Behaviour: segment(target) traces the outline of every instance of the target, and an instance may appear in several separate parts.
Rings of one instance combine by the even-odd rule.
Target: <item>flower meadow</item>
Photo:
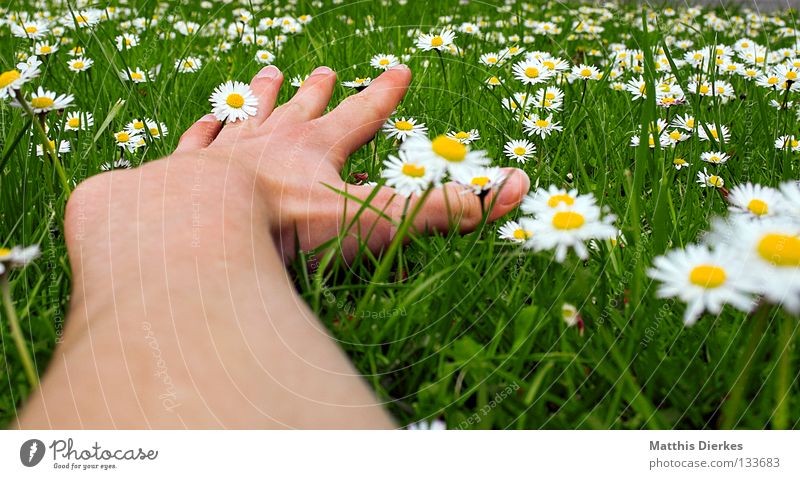
[[[330,251],[300,251],[290,268],[299,291],[400,423],[419,428],[479,429],[492,428],[792,428],[800,426],[800,358],[797,353],[800,297],[800,41],[793,12],[762,12],[682,6],[661,8],[617,3],[378,0],[178,1],[127,1],[108,3],[15,1],[0,7],[0,198],[0,275],[3,359],[0,368],[0,419],[6,425],[35,386],[63,332],[71,276],[63,240],[63,211],[70,192],[84,178],[110,170],[135,167],[171,153],[182,131],[205,113],[231,123],[253,116],[260,105],[246,82],[266,64],[279,66],[286,78],[279,102],[286,101],[316,66],[327,65],[339,74],[332,106],[366,87],[381,72],[402,63],[413,71],[410,91],[377,136],[349,159],[341,175],[349,183],[393,187],[401,196],[422,198],[449,181],[460,185],[461,194],[479,196],[487,212],[510,167],[522,168],[531,179],[531,191],[515,212],[470,233],[407,234],[378,256],[365,251],[349,263]],[[416,212],[408,209],[401,230]]]

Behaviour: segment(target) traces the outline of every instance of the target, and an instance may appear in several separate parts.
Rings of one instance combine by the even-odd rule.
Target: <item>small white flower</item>
[[[722,164],[727,162],[730,158],[726,153],[722,152],[714,151],[709,152],[705,152],[701,154],[701,160],[713,164]]]
[[[504,150],[508,158],[515,160],[519,163],[526,163],[536,151],[536,147],[532,142],[522,139],[524,140],[511,140],[504,145]]]
[[[396,138],[401,141],[402,141],[411,136],[426,136],[428,130],[424,123],[419,123],[413,118],[402,117],[395,119],[389,118],[381,130],[386,134],[388,138]]]
[[[449,30],[444,30],[438,33],[426,34],[421,34],[416,41],[416,47],[423,51],[439,50],[440,51],[449,49],[450,45],[452,45],[455,38],[455,33]]]
[[[227,81],[215,89],[210,98],[213,108],[212,113],[221,121],[236,122],[240,120],[244,120],[256,114],[258,103],[258,99],[253,93],[249,85],[236,81]]]
[[[384,163],[384,169],[380,175],[386,179],[386,185],[395,189],[399,195],[407,197],[413,194],[419,194],[427,189],[440,183],[443,171],[441,165],[423,158],[413,158],[401,150],[397,157],[390,155]]]
[[[509,221],[499,228],[499,235],[500,239],[506,240],[521,244],[523,243],[533,235],[533,231],[525,230],[517,221]]]

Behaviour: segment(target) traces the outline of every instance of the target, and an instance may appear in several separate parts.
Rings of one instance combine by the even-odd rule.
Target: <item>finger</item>
[[[290,101],[278,107],[263,125],[273,127],[278,124],[297,123],[314,119],[320,116],[325,110],[330,100],[336,80],[336,74],[330,68],[324,66],[316,68],[305,81]]]
[[[221,122],[212,114],[207,114],[201,118],[186,130],[180,139],[175,151],[177,153],[183,153],[198,150],[207,147],[217,136],[222,126]]]
[[[320,120],[322,127],[320,131],[326,141],[342,152],[344,159],[372,138],[399,103],[405,94],[410,83],[411,73],[407,66],[401,64],[390,69],[382,74],[368,87],[363,91],[348,98]]]

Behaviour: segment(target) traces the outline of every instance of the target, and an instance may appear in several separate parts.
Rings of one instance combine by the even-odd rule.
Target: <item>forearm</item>
[[[295,293],[272,241],[263,194],[248,176],[218,160],[206,161],[197,156],[158,161],[138,170],[101,176],[78,190],[70,202],[67,214],[67,240],[74,272],[74,293],[64,340],[35,400],[31,403],[22,420],[22,427],[183,427],[391,427],[389,419],[333,341]]]

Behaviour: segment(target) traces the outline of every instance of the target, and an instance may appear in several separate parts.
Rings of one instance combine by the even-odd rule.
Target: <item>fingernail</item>
[[[333,70],[326,66],[321,66],[312,71],[311,76],[315,75],[324,74],[329,74],[333,72]]]
[[[409,70],[409,67],[406,65],[401,63],[389,69],[392,70]]]
[[[256,76],[256,78],[267,78],[272,79],[276,78],[280,75],[280,71],[277,67],[273,65],[269,65],[261,70],[259,72]]]
[[[197,121],[202,122],[217,122],[218,120],[214,114],[206,114]]]
[[[511,168],[505,171],[506,175],[506,179],[500,191],[497,202],[501,207],[512,207],[517,205],[530,187],[530,181],[527,175],[519,169]]]

